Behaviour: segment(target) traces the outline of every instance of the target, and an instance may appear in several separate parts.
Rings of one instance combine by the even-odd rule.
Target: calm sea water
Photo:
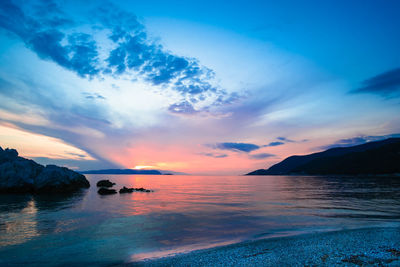
[[[80,263],[96,263],[107,264],[127,262],[150,257],[158,257],[171,254],[247,240],[299,234],[303,233],[367,227],[400,226],[400,178],[346,178],[278,176],[159,176],[115,175],[87,175],[92,185],[90,189],[73,195],[65,196],[0,195],[0,264],[21,264],[26,263],[60,265],[66,265]],[[97,194],[96,181],[107,178],[117,183],[116,189],[126,186],[154,189],[152,193],[135,192],[131,194],[101,196]]]

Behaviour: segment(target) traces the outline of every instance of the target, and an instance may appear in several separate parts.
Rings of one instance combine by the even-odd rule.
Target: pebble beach
[[[396,227],[385,227],[381,228],[374,228],[351,230],[337,231],[322,233],[314,233],[296,236],[266,239],[229,245],[220,247],[196,251],[185,254],[179,254],[174,256],[157,259],[153,259],[130,263],[126,265],[133,266],[400,266],[400,228]]]

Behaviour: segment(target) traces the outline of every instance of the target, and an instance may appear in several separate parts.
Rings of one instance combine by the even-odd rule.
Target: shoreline
[[[189,252],[161,258],[138,261],[124,264],[126,266],[244,266],[325,266],[341,265],[346,266],[369,265],[400,266],[400,227],[380,227],[378,228],[367,228],[303,234],[294,236],[262,239],[253,241],[248,241]]]

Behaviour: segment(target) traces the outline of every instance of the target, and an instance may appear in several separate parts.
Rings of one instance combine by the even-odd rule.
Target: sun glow
[[[149,169],[154,168],[154,166],[148,165],[138,165],[133,168],[139,170],[144,169]]]

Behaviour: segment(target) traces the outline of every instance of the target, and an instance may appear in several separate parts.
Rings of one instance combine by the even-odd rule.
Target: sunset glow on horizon
[[[139,165],[137,166],[136,166],[133,168],[138,170],[145,169],[150,169],[154,168],[154,166],[148,165],[142,165],[144,166]]]
[[[302,3],[278,4],[258,0],[249,6],[244,0],[228,3],[208,1],[121,1],[103,2],[2,0],[0,6],[0,147],[17,149],[21,155],[44,164],[57,164],[80,170],[121,168],[154,169],[191,174],[210,174],[233,175],[268,167],[291,155],[312,153],[336,146],[348,146],[400,135],[400,70],[399,1],[386,1],[377,5],[377,1],[350,2],[313,2],[305,9]]]

